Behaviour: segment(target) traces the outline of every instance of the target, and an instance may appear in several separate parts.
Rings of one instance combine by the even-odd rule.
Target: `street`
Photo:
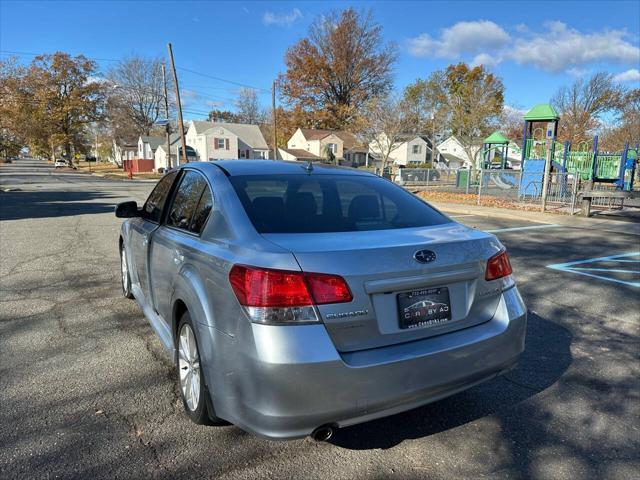
[[[632,234],[475,215],[451,215],[461,223],[494,232],[508,248],[518,285],[529,310],[526,351],[518,367],[508,374],[441,401],[402,414],[337,431],[327,444],[308,439],[286,442],[268,441],[246,433],[234,426],[208,427],[192,425],[182,410],[173,364],[135,302],[121,297],[117,242],[120,222],[112,213],[117,202],[131,199],[143,202],[155,182],[109,180],[79,173],[56,173],[50,164],[32,159],[0,165],[0,478],[222,478],[443,479],[454,478],[615,479],[640,477],[640,364],[639,360],[640,290],[640,237]]]

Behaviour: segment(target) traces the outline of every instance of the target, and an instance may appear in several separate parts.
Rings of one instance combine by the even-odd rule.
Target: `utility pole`
[[[274,80],[272,84],[272,116],[273,138],[273,142],[274,154],[273,159],[276,160],[278,159],[277,146],[277,127],[276,108],[275,97],[276,81]]]
[[[182,151],[182,155],[184,163],[188,163],[186,141],[184,131],[183,119],[181,106],[181,102],[180,98],[178,81],[175,67],[174,60],[171,43],[168,43],[167,46],[170,59],[173,76],[176,95],[176,102],[178,110],[178,122],[179,132],[181,137]]]
[[[165,108],[167,123],[165,127],[166,133],[167,150],[166,151],[167,156],[166,165],[168,171],[171,167],[170,132],[169,113],[168,98],[166,76],[165,65],[164,63],[161,65],[162,69],[162,75],[164,90],[164,98]]]

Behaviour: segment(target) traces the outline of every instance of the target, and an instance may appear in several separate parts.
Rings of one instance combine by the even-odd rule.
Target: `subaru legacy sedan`
[[[526,308],[515,285],[507,252],[495,236],[461,225],[392,182],[366,172],[317,164],[263,160],[233,160],[185,164],[163,176],[140,209],[134,201],[118,204],[115,215],[124,219],[119,240],[123,295],[136,300],[174,360],[186,414],[197,424],[231,423],[258,435],[281,440],[310,435],[317,440],[327,440],[335,429],[408,410],[449,396],[512,369],[524,348]]]

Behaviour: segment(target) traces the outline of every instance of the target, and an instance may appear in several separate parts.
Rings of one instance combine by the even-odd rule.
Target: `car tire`
[[[120,247],[121,271],[121,277],[122,293],[125,298],[132,299],[134,298],[131,288],[131,280],[129,271],[129,267],[127,259],[125,250],[123,246]]]
[[[189,312],[187,310],[182,316],[178,325],[176,345],[176,364],[180,393],[187,416],[195,423],[201,425],[223,425],[228,423],[216,416],[205,380],[197,340]]]

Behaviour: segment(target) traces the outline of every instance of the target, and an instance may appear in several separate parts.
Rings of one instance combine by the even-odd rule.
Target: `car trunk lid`
[[[500,290],[493,283],[483,280],[487,259],[503,248],[494,236],[452,222],[438,226],[391,230],[326,233],[284,234],[263,234],[264,238],[290,251],[294,255],[303,271],[341,275],[346,280],[353,294],[353,302],[322,305],[317,308],[338,351],[346,352],[378,347],[416,340],[472,326],[490,320],[498,305]],[[446,288],[450,302],[450,320],[408,328],[401,328],[398,301],[398,294],[441,291]],[[414,256],[420,249],[435,253],[435,259],[426,263],[419,263]]]

